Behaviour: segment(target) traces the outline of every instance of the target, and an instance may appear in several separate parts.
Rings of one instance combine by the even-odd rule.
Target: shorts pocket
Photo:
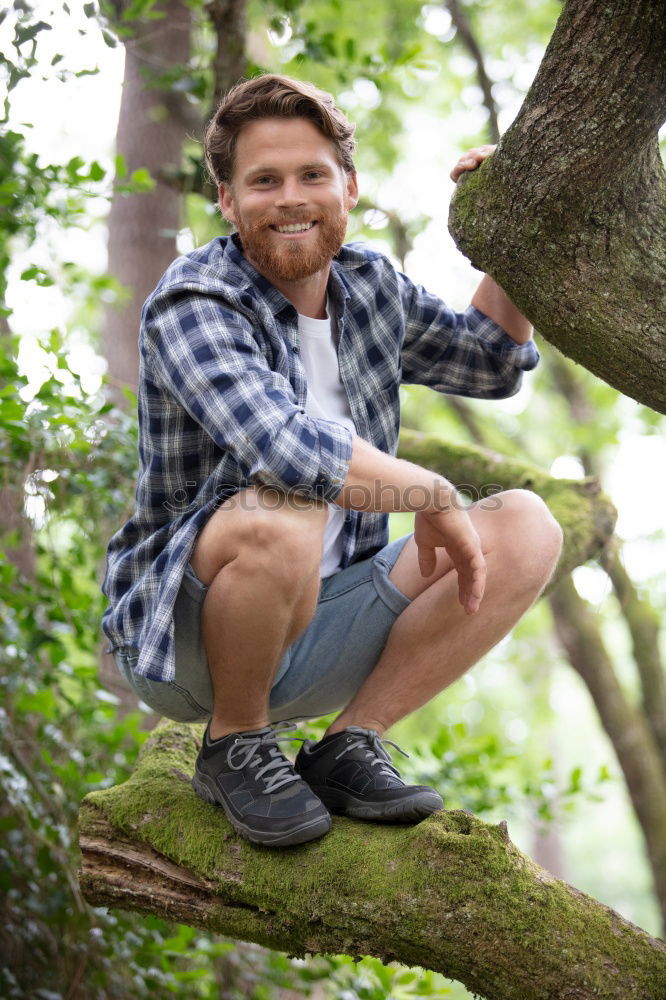
[[[136,674],[133,668],[138,661],[139,651],[131,647],[121,647],[113,653],[119,670],[137,697],[156,713],[177,722],[200,722],[208,719],[211,713],[197,702],[187,690],[175,682],[159,682]]]

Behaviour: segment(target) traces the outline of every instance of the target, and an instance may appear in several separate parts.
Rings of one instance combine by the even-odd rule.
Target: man
[[[192,782],[197,794],[222,808],[237,831],[254,842],[283,847],[320,837],[331,828],[329,810],[369,820],[416,822],[444,805],[434,789],[405,786],[382,743],[385,730],[449,685],[503,637],[535,600],[554,570],[562,532],[538,496],[511,490],[465,510],[447,479],[396,457],[400,383],[422,383],[442,391],[493,399],[511,395],[538,359],[530,325],[489,277],[484,277],[467,310],[460,315],[395,271],[385,257],[361,245],[342,246],[349,212],[358,199],[352,127],[327,93],[284,77],[268,75],[242,83],[227,95],[206,132],[206,159],[219,187],[220,210],[238,231],[175,261],[143,308],[140,342],[140,473],[135,514],[110,542],[104,591],[111,601],[103,622],[119,667],[139,696],[152,708],[176,720],[209,719]],[[320,742],[306,741],[293,765],[277,745],[290,739],[281,723],[341,711]],[[387,514],[415,510],[415,532],[387,545]],[[488,146],[464,155],[451,176],[473,168],[492,150]]]

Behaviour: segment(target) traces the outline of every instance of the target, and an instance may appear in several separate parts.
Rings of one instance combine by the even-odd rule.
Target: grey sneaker
[[[253,843],[271,846],[289,846],[303,843],[327,834],[331,827],[331,818],[324,805],[295,771],[293,765],[277,746],[278,742],[292,741],[294,737],[284,734],[296,725],[281,724],[256,731],[231,734],[211,742],[207,725],[191,784],[197,794],[207,801],[222,808],[235,830]]]
[[[415,823],[444,807],[444,802],[435,790],[427,786],[406,786],[382,743],[388,743],[407,756],[393,741],[381,739],[376,731],[351,725],[343,731],[327,736],[319,742],[305,741],[295,761],[295,768],[330,811],[357,818],[377,821]]]

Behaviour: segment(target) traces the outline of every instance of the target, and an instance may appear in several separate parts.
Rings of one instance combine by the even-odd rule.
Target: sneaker
[[[331,829],[331,818],[323,804],[295,771],[293,765],[277,746],[278,742],[291,741],[294,737],[284,735],[286,730],[295,729],[295,725],[281,724],[250,732],[233,733],[214,741],[210,739],[207,725],[191,784],[197,794],[206,801],[222,808],[234,829],[251,842],[271,846],[289,846],[304,843],[326,834]]]
[[[377,821],[415,823],[444,808],[443,800],[435,790],[426,786],[406,786],[383,744],[389,743],[405,756],[409,756],[390,740],[382,740],[376,731],[351,725],[343,731],[328,735],[318,742],[305,741],[295,761],[295,768],[330,811],[357,818]]]

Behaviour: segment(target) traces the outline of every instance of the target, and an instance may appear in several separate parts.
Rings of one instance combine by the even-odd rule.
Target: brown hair
[[[216,183],[231,184],[234,167],[236,142],[242,129],[252,121],[264,118],[290,118],[301,117],[310,121],[334,145],[340,165],[348,174],[355,171],[352,157],[355,148],[354,127],[336,105],[331,95],[310,84],[281,75],[265,74],[237,84],[227,93],[207,127],[204,140],[204,145],[207,165]]]

